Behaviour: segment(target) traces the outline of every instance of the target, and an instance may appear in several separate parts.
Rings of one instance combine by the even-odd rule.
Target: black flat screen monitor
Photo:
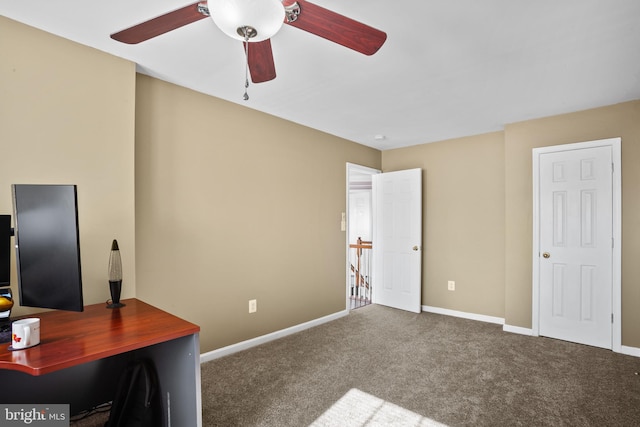
[[[10,286],[10,267],[11,263],[10,259],[11,247],[11,215],[0,215],[0,287]]]
[[[77,202],[77,191],[75,185],[45,185],[13,184],[14,229],[20,305],[24,306],[75,311],[83,311],[83,304]]]

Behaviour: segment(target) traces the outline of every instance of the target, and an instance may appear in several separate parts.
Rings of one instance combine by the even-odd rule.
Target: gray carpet
[[[283,427],[291,426],[426,426],[640,426],[640,359],[586,346],[544,338],[537,338],[502,332],[502,326],[427,313],[414,314],[375,305],[353,310],[349,316],[273,342],[206,363],[202,365],[203,420],[206,427],[259,426]]]

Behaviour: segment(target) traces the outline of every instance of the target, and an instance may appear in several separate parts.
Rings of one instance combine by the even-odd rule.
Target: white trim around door
[[[610,147],[612,156],[612,234],[613,238],[612,269],[612,350],[619,353],[623,351],[621,340],[621,233],[621,207],[622,203],[621,188],[621,138],[610,138],[606,139],[577,143],[537,148],[533,149],[533,231],[532,276],[533,280],[532,311],[532,335],[539,336],[540,316],[540,240],[540,158],[541,154],[600,147]]]
[[[351,269],[349,256],[350,250],[350,238],[351,230],[354,224],[351,224],[350,218],[351,210],[355,208],[351,206],[350,195],[350,191],[353,184],[364,180],[364,176],[368,178],[369,184],[371,183],[371,176],[380,174],[381,170],[376,169],[352,163],[346,162],[346,212],[344,212],[341,226],[346,235],[345,238],[345,249],[346,253],[345,266],[346,281],[345,294],[346,304],[345,308],[348,312],[351,308],[350,300],[351,274]],[[372,205],[369,214],[369,219],[372,224],[373,210]],[[368,191],[371,196],[372,191],[370,186]]]

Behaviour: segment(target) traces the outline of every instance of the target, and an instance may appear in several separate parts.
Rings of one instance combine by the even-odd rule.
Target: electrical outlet
[[[448,290],[451,291],[455,291],[455,281],[448,281]]]
[[[255,299],[251,300],[249,300],[249,313],[253,313],[257,312],[257,300]]]

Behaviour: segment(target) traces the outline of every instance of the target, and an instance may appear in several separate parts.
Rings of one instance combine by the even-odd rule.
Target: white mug
[[[17,320],[12,323],[12,349],[25,349],[36,345],[40,343],[40,318],[26,318],[24,319]]]

